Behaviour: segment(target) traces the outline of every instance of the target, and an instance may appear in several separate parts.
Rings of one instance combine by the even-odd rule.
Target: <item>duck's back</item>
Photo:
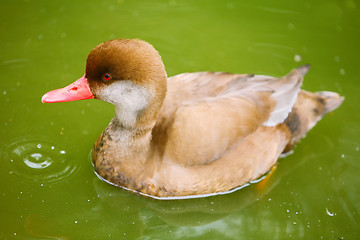
[[[185,73],[169,78],[167,95],[152,136],[157,146],[164,146],[160,155],[164,158],[188,166],[192,166],[209,163],[219,158],[249,135],[262,126],[273,126],[284,121],[295,103],[305,71],[294,70],[290,75],[279,79],[272,77],[260,75],[244,75],[224,73],[203,72],[197,73]]]

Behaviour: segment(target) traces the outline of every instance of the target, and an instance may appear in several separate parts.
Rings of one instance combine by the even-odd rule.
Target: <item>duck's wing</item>
[[[251,75],[237,75],[222,73],[202,73],[182,74],[169,79],[168,94],[158,121],[153,133],[155,143],[162,146],[160,154],[164,160],[169,159],[185,166],[193,166],[210,163],[221,157],[237,145],[245,138],[262,126],[273,126],[284,121],[292,109],[297,97],[303,77],[309,67],[303,67],[292,71],[289,75],[279,79],[267,76]]]

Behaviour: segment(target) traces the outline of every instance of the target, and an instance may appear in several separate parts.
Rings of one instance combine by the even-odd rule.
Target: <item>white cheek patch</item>
[[[135,125],[137,118],[138,114],[148,106],[149,100],[150,95],[151,97],[150,91],[146,88],[138,85],[129,80],[124,80],[115,82],[105,87],[99,91],[99,95],[102,100],[112,103],[115,107],[116,114],[115,114],[118,119],[124,126],[131,127]]]

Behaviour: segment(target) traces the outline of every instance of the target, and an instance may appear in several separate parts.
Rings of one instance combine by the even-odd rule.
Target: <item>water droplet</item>
[[[331,213],[328,209],[327,207],[326,210],[327,215],[332,216],[336,215],[336,213]]]
[[[341,158],[345,158],[345,154],[341,154]]]
[[[300,62],[302,59],[301,55],[297,54],[295,54],[294,57],[294,61],[296,62]]]
[[[64,179],[75,172],[77,169],[76,161],[69,160],[64,149],[59,152],[52,151],[51,149],[60,148],[56,146],[56,144],[46,141],[42,141],[30,139],[28,140],[22,139],[20,140],[16,140],[9,144],[3,152],[6,153],[5,157],[11,161],[11,171],[20,177],[37,182],[41,182],[40,186],[42,186],[48,182],[60,181]]]
[[[4,95],[8,94],[7,93],[4,89],[3,94]]]
[[[75,224],[77,224],[79,222],[75,220]]]
[[[342,67],[339,72],[341,75],[345,75],[345,71]]]

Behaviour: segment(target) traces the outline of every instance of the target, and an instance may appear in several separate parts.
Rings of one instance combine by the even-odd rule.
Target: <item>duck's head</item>
[[[42,98],[42,102],[47,103],[72,101],[95,98],[112,103],[115,107],[116,111],[116,116],[122,125],[132,127],[140,117],[155,118],[165,98],[167,78],[164,66],[160,56],[153,46],[146,42],[139,40],[117,39],[104,42],[93,49],[88,56],[86,66],[86,71],[85,75],[73,83],[64,88],[51,91],[45,94]]]

